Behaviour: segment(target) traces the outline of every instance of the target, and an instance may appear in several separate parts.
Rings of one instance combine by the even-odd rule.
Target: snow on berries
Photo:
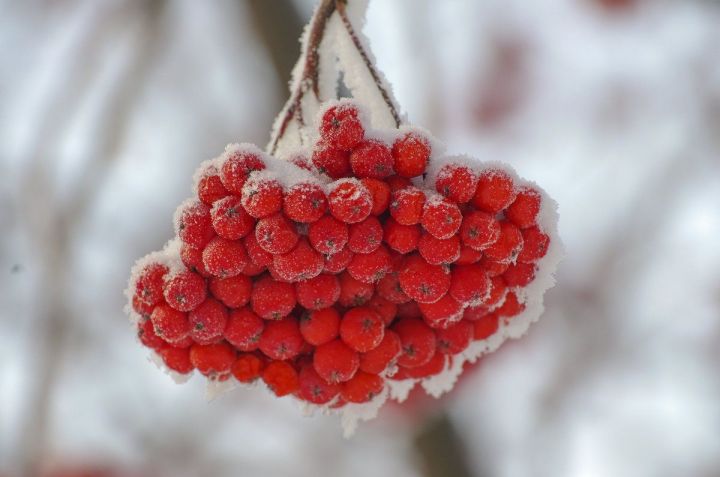
[[[236,384],[262,383],[277,397],[290,396],[309,405],[349,415],[370,414],[396,390],[420,382],[433,396],[450,388],[465,363],[494,350],[508,337],[520,337],[541,312],[543,294],[550,285],[559,254],[554,204],[543,191],[498,163],[486,164],[463,157],[446,157],[430,133],[404,125],[395,129],[375,130],[362,106],[351,99],[326,104],[316,120],[312,145],[278,159],[251,145],[230,145],[220,157],[203,163],[196,174],[192,198],[181,204],[175,215],[176,237],[162,250],[139,260],[131,273],[127,305],[140,343],[155,354],[173,375],[199,374],[209,381]]]

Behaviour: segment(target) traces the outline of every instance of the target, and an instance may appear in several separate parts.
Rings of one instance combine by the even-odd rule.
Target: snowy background
[[[177,204],[190,193],[191,176],[198,163],[219,153],[229,141],[267,142],[271,122],[287,96],[285,84],[299,48],[296,38],[312,10],[312,1],[75,0],[0,1],[0,408],[0,476],[19,476],[418,476],[720,476],[720,2],[705,0],[422,0],[373,0],[366,30],[378,60],[412,122],[431,128],[450,150],[507,162],[543,186],[560,203],[560,227],[567,249],[557,287],[548,292],[546,314],[524,339],[508,344],[467,373],[456,390],[438,403],[415,395],[407,407],[389,406],[351,440],[343,440],[336,417],[303,418],[293,401],[272,399],[264,390],[239,390],[206,404],[202,378],[179,386],[148,362],[123,313],[123,291],[133,259],[160,247],[172,233],[171,216]]]

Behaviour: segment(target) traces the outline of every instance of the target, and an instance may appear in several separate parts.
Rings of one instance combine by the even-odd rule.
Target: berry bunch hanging
[[[435,396],[451,388],[465,363],[497,348],[506,338],[521,336],[542,311],[543,292],[551,285],[559,249],[554,202],[537,186],[519,178],[509,166],[444,155],[441,145],[427,131],[403,124],[351,21],[343,1],[324,1],[317,11],[305,40],[303,74],[295,79],[295,93],[278,120],[269,154],[250,144],[230,145],[220,157],[203,163],[196,174],[193,197],[180,205],[175,216],[176,236],[161,250],[139,260],[133,269],[128,290],[130,313],[139,338],[174,375],[200,374],[213,385],[262,382],[276,397],[289,395],[308,404],[343,414],[350,427],[357,418],[371,418],[388,396],[400,400],[418,381]],[[356,100],[321,100],[316,78],[323,33],[344,27],[348,43],[356,48],[397,124],[391,127],[374,125],[378,112]],[[304,147],[282,149],[281,143],[293,124]],[[307,109],[316,109],[315,121],[306,121]],[[306,100],[307,91],[314,92],[315,104]]]

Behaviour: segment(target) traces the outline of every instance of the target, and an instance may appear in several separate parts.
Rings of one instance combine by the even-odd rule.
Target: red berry
[[[358,353],[349,347],[340,340],[336,339],[317,347],[313,356],[313,366],[316,372],[328,383],[338,383],[347,381],[353,377],[358,369],[359,365],[359,357]]]
[[[444,370],[448,359],[448,355],[438,352],[436,352],[428,361],[428,362],[419,366],[399,369],[404,372],[406,380],[408,378],[420,379],[439,374]]]
[[[378,313],[368,307],[357,307],[349,310],[344,314],[340,324],[340,336],[343,342],[353,349],[359,352],[366,352],[378,346],[382,340],[384,333],[385,323]]]
[[[516,258],[522,249],[523,245],[523,240],[521,232],[516,226],[509,222],[503,220],[499,222],[500,226],[500,234],[498,239],[492,244],[483,250],[484,256],[489,260],[501,262],[514,262]]]
[[[385,330],[383,338],[379,345],[373,349],[360,355],[360,362],[359,369],[367,373],[378,374],[382,372],[389,367],[401,353],[401,342],[397,333],[391,330]]]
[[[230,240],[236,240],[246,236],[251,232],[255,224],[255,219],[248,214],[242,206],[240,197],[236,196],[228,196],[214,203],[211,213],[213,227],[216,233],[221,237]]]
[[[427,200],[422,213],[421,222],[424,229],[436,238],[441,239],[446,239],[455,235],[459,229],[463,219],[462,214],[458,206],[448,200],[436,195]]]
[[[418,132],[412,131],[395,141],[392,150],[392,154],[394,161],[394,168],[398,175],[403,177],[410,178],[418,176],[424,173],[428,163],[431,152],[429,140]]]
[[[211,275],[207,270],[203,262],[202,255],[203,250],[182,242],[181,241],[180,252],[180,257],[184,265],[190,270],[204,277],[210,277]]]
[[[394,175],[385,179],[385,181],[388,185],[391,193],[405,188],[413,186],[413,184],[410,179],[396,175]]]
[[[393,158],[390,149],[383,143],[377,140],[370,139],[362,142],[353,150],[350,156],[350,163],[354,176],[361,178],[372,178],[381,179],[389,176],[393,174]]]
[[[383,229],[379,220],[375,216],[371,216],[363,221],[350,225],[349,229],[348,248],[355,253],[365,254],[375,251],[380,245],[383,238]]]
[[[252,173],[246,181],[242,189],[241,202],[243,207],[247,213],[253,217],[258,218],[267,217],[280,211],[282,207],[283,191],[282,187],[276,179],[265,176],[265,173]]]
[[[402,225],[390,217],[385,221],[384,240],[390,248],[402,254],[406,254],[416,249],[420,237],[422,232],[421,228],[417,225]]]
[[[154,325],[151,319],[145,319],[138,323],[138,327],[137,332],[140,342],[145,346],[152,349],[157,349],[164,345],[165,341],[160,336],[156,334]]]
[[[297,300],[300,305],[309,310],[318,310],[332,306],[338,299],[340,295],[340,286],[338,278],[334,275],[328,274],[321,274],[315,277],[302,281],[295,284]]]
[[[384,298],[378,294],[375,294],[367,304],[367,306],[379,314],[386,325],[389,325],[394,319],[397,313],[397,305],[394,303]]]
[[[267,356],[272,359],[283,360],[291,359],[298,356],[304,343],[297,321],[294,317],[287,317],[280,320],[267,322],[260,338],[259,345],[259,349]]]
[[[390,187],[386,182],[378,179],[370,178],[363,178],[361,181],[363,185],[367,188],[371,195],[372,199],[372,204],[371,215],[378,216],[385,212],[389,206],[390,200]]]
[[[541,196],[537,191],[528,187],[521,188],[514,201],[507,209],[505,213],[506,218],[522,229],[530,227],[534,224],[540,209],[541,201]]]
[[[454,263],[458,265],[472,264],[478,262],[482,257],[482,252],[476,250],[470,247],[461,244],[460,255]]]
[[[399,223],[405,225],[412,225],[420,223],[426,198],[424,192],[413,186],[393,191],[391,195],[391,202],[389,207],[391,216]]]
[[[308,171],[312,171],[312,166],[308,157],[304,153],[300,152],[296,152],[290,156],[287,160],[299,168]]]
[[[439,352],[451,355],[457,354],[465,350],[469,345],[473,338],[474,328],[472,323],[464,320],[462,320],[444,329],[437,330],[437,348]]]
[[[470,306],[466,307],[463,313],[463,320],[472,322],[480,319],[490,313],[489,308],[484,305],[479,305],[475,306]]]
[[[323,271],[327,273],[337,274],[345,270],[352,259],[354,254],[346,247],[338,252],[331,254],[325,256],[325,261]]]
[[[249,260],[244,246],[241,241],[233,241],[216,237],[206,246],[203,252],[203,263],[208,272],[214,276],[223,278],[237,275],[241,273]]]
[[[169,270],[166,266],[159,263],[152,263],[143,267],[135,283],[135,296],[142,302],[151,306],[159,303],[163,301],[163,287],[165,276]]]
[[[341,395],[345,401],[355,403],[362,403],[370,401],[382,391],[384,387],[384,380],[379,376],[375,374],[370,374],[359,370],[352,379],[342,384]]]
[[[227,190],[236,195],[241,195],[244,184],[251,172],[265,169],[265,165],[262,158],[262,154],[259,150],[255,151],[245,150],[247,151],[236,151],[229,152],[221,168],[220,175],[223,184]]]
[[[208,298],[195,309],[189,313],[189,320],[192,327],[191,335],[194,341],[201,344],[208,344],[216,342],[221,339],[228,320],[228,313],[225,307],[219,302],[212,298]]]
[[[211,206],[216,201],[230,194],[228,190],[224,187],[218,172],[215,166],[208,166],[201,174],[197,186],[197,194],[199,199],[206,204]]]
[[[466,214],[460,228],[460,234],[463,244],[476,250],[481,251],[488,247],[497,240],[500,234],[500,226],[497,220],[491,215],[487,213],[478,211],[473,211]]]
[[[549,236],[545,234],[536,226],[522,229],[523,247],[516,260],[521,263],[533,263],[546,255],[548,250],[550,240]]]
[[[209,289],[213,296],[219,300],[226,306],[232,308],[239,308],[245,306],[249,301],[252,288],[252,281],[244,273],[233,277],[221,278],[214,277],[209,281]]]
[[[419,303],[418,305],[427,324],[431,327],[437,329],[442,329],[448,327],[462,319],[463,313],[463,305],[448,294],[444,296],[439,300],[433,303]]]
[[[398,305],[397,310],[397,319],[408,318],[422,318],[422,313],[417,302],[413,301],[409,301],[409,302]]]
[[[379,296],[393,303],[398,304],[406,303],[411,300],[404,292],[399,280],[399,273],[395,271],[392,271],[383,276],[377,284],[377,292]]]
[[[328,197],[329,209],[332,215],[339,220],[346,223],[354,223],[359,222],[368,217],[372,208],[372,197],[367,189],[361,182],[356,179],[344,179],[346,180],[336,182],[335,187],[330,193]]]
[[[248,234],[243,241],[250,259],[255,265],[262,267],[269,265],[273,262],[273,255],[262,248],[258,242],[255,233]]]
[[[294,282],[311,279],[317,276],[322,272],[324,264],[324,260],[323,256],[313,249],[305,238],[302,238],[291,251],[281,255],[275,255],[273,263],[273,267],[276,273],[285,280],[290,282]]]
[[[268,275],[254,282],[253,289],[251,295],[251,307],[253,311],[261,317],[268,320],[278,320],[290,314],[297,303],[293,284],[281,282],[275,280]]]
[[[348,225],[333,217],[328,215],[321,218],[308,226],[308,238],[312,246],[321,253],[326,254],[333,254],[338,252],[344,247],[348,240],[349,234],[349,230]]]
[[[535,264],[530,264],[519,263],[508,266],[508,268],[502,276],[508,287],[523,287],[529,284],[535,277]]]
[[[464,165],[458,164],[447,164],[439,170],[435,183],[437,191],[451,200],[456,203],[461,204],[468,202],[473,197],[476,187],[478,178],[470,168]]]
[[[472,205],[481,210],[492,213],[497,213],[509,206],[515,198],[516,192],[513,180],[506,172],[498,169],[490,169],[482,171],[479,175],[478,183],[472,201]]]
[[[262,249],[271,254],[281,254],[286,253],[293,249],[298,242],[299,236],[293,223],[280,214],[276,214],[259,220],[256,226],[255,233],[255,238]]]
[[[420,319],[405,318],[397,322],[394,326],[394,330],[399,336],[401,343],[401,353],[397,359],[398,365],[409,368],[420,366],[429,362],[435,353],[436,349],[436,338],[435,334],[431,328]]]
[[[451,287],[450,285],[449,293],[453,298],[462,303],[473,306],[481,303],[488,295],[490,288],[490,280],[487,276],[483,268],[475,264],[469,265],[457,265],[452,272]]]
[[[319,128],[322,139],[333,146],[343,150],[350,150],[356,147],[362,141],[364,134],[364,130],[361,122],[358,116],[359,114],[357,108],[353,105],[345,103],[330,107],[323,114]]]
[[[354,278],[365,283],[374,283],[381,279],[391,268],[391,260],[389,252],[383,245],[372,252],[367,254],[355,254],[347,267],[347,272]]]
[[[346,272],[339,275],[339,278],[341,290],[338,302],[342,307],[353,307],[360,306],[368,302],[374,293],[374,288],[372,284],[362,282],[355,279],[349,274]]]
[[[295,392],[299,388],[298,373],[292,365],[284,361],[271,361],[262,372],[262,378],[270,390],[274,392],[276,396],[281,397]]]
[[[203,375],[211,377],[217,377],[229,373],[236,356],[235,351],[231,346],[226,343],[222,342],[208,345],[195,344],[190,347],[190,361]]]
[[[327,199],[323,190],[319,185],[312,183],[305,182],[296,184],[289,188],[285,195],[283,202],[283,211],[286,216],[292,220],[302,223],[311,223],[316,221],[324,215],[327,208]]]
[[[253,354],[241,354],[232,365],[231,372],[238,381],[244,383],[249,383],[255,381],[260,375],[264,367],[263,360]]]
[[[494,277],[502,275],[506,271],[510,264],[509,262],[499,262],[487,259],[488,258],[484,257],[477,263],[485,270],[488,277]]]
[[[324,404],[332,400],[340,391],[340,387],[336,384],[325,381],[315,370],[311,364],[303,365],[299,374],[299,390],[298,394],[301,399],[316,404]]]
[[[490,290],[488,295],[485,299],[485,305],[491,307],[495,305],[501,301],[505,296],[507,289],[507,287],[504,281],[501,277],[491,277],[490,280],[491,285]]]
[[[525,307],[525,304],[520,302],[515,292],[509,291],[506,295],[505,300],[501,306],[494,311],[498,316],[505,317],[509,318],[517,315],[524,311]]]
[[[176,341],[168,342],[173,346],[179,348],[188,348],[195,343],[190,334],[188,334],[188,335],[181,339]]]
[[[428,264],[419,255],[414,255],[407,258],[404,269],[399,274],[399,279],[400,285],[405,294],[420,303],[432,303],[438,301],[441,297],[447,293],[450,285],[450,274],[441,266]]]
[[[300,319],[299,323],[300,331],[304,339],[311,345],[316,346],[329,342],[336,338],[339,334],[340,318],[338,311],[333,308],[326,308],[319,310],[314,310],[304,314]]]
[[[171,370],[181,374],[189,374],[194,368],[194,367],[190,360],[190,347],[183,348],[175,347],[166,343],[158,350],[158,354],[162,357],[163,361],[167,367]]]
[[[350,157],[350,153],[329,144],[323,141],[321,141],[315,145],[312,156],[312,162],[319,172],[328,176],[333,179],[339,179],[351,175]]]
[[[132,307],[135,312],[140,315],[141,318],[145,319],[149,318],[155,306],[156,305],[149,305],[143,302],[139,299],[137,295],[133,295],[132,300]]]
[[[425,232],[420,238],[418,242],[418,251],[425,261],[433,265],[449,264],[455,262],[459,257],[461,248],[460,239],[456,234],[446,239],[439,239]]]
[[[166,280],[164,288],[164,296],[167,304],[179,311],[185,312],[190,311],[196,307],[206,299],[206,281],[199,275],[189,271],[183,271],[171,276]]]
[[[493,313],[490,313],[473,322],[473,340],[483,340],[495,334],[499,326],[499,318],[497,314]]]
[[[257,350],[259,343],[266,322],[246,307],[231,311],[224,332],[225,339],[234,346],[241,351],[252,351]]]
[[[176,213],[177,234],[183,242],[198,248],[202,248],[215,236],[215,232],[212,226],[212,222],[210,212],[210,208],[204,203],[197,201],[192,201],[180,207]]]

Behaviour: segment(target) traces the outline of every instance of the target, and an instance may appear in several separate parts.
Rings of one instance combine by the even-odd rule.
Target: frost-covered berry
[[[418,379],[425,378],[439,374],[444,370],[449,357],[445,354],[436,351],[435,354],[425,363],[419,366],[400,368],[400,371],[404,371],[405,378],[411,378]]]
[[[354,105],[348,104],[340,104],[331,107],[326,110],[323,115],[320,124],[320,134],[323,140],[335,147],[345,150],[350,150],[356,147],[362,141],[364,134],[364,129],[359,117],[358,109]]]
[[[206,247],[203,252],[203,263],[207,271],[214,276],[221,278],[235,276],[241,273],[249,260],[244,246],[241,241],[224,239],[216,236]]]
[[[482,304],[478,305],[474,305],[468,306],[464,309],[463,316],[463,320],[471,322],[477,321],[486,315],[490,313],[489,307],[485,305]]]
[[[417,248],[421,256],[430,264],[434,265],[449,264],[455,262],[460,255],[461,246],[460,239],[456,234],[446,239],[439,239],[428,233],[423,233],[418,242]]]
[[[340,323],[340,336],[343,342],[353,349],[359,352],[366,352],[378,346],[382,340],[384,333],[385,323],[378,313],[368,307],[357,307],[349,310],[344,314]]]
[[[524,311],[525,307],[524,303],[520,302],[515,292],[511,291],[508,291],[505,297],[505,300],[501,306],[494,311],[498,316],[510,318],[519,314]]]
[[[138,323],[137,334],[140,341],[146,347],[153,349],[157,349],[164,345],[165,341],[155,331],[154,325],[151,319],[145,319]]]
[[[345,247],[349,237],[349,230],[348,225],[330,215],[326,215],[308,226],[308,238],[312,246],[319,252],[327,255],[336,253]]]
[[[164,289],[164,296],[167,304],[178,311],[187,312],[192,310],[205,300],[206,296],[206,283],[204,279],[196,273],[188,271],[183,271],[166,278]]]
[[[256,380],[260,375],[264,367],[264,361],[255,354],[245,353],[239,355],[231,366],[231,373],[240,383],[250,383]]]
[[[165,265],[158,263],[152,263],[143,267],[135,283],[135,296],[144,303],[151,306],[155,305],[163,301],[163,286],[165,277],[169,269]]]
[[[337,302],[344,307],[353,307],[363,305],[369,301],[374,292],[374,287],[372,284],[359,281],[346,272],[344,272],[338,276],[340,283],[341,291]]]
[[[297,282],[295,285],[297,300],[300,305],[309,310],[318,310],[332,306],[338,299],[340,295],[340,286],[338,278],[334,275],[328,274],[321,274],[317,276],[306,280]]]
[[[371,195],[372,199],[372,204],[371,215],[378,216],[384,213],[388,208],[390,201],[390,186],[385,181],[372,178],[363,178],[361,181],[363,185],[367,188]]]
[[[339,179],[351,175],[350,157],[350,153],[334,146],[326,142],[322,141],[315,145],[312,156],[312,163],[319,172],[328,176],[333,179]]]
[[[507,286],[504,281],[501,277],[491,277],[490,282],[491,286],[488,294],[484,301],[484,304],[489,307],[495,306],[497,304],[505,297],[507,290]]]
[[[317,276],[322,272],[324,265],[324,259],[322,255],[312,248],[306,239],[302,238],[292,250],[284,254],[274,255],[273,265],[274,271],[284,280],[290,282],[294,282],[311,279]]]
[[[177,233],[181,241],[197,248],[202,248],[215,236],[215,232],[212,226],[212,222],[210,212],[210,208],[205,204],[199,201],[193,201],[183,206],[177,214]]]
[[[378,295],[392,303],[399,304],[405,303],[411,300],[409,296],[405,294],[399,280],[399,272],[395,271],[391,271],[381,278],[376,287]]]
[[[358,369],[359,365],[359,354],[340,340],[337,339],[316,347],[313,357],[313,366],[315,370],[323,379],[329,383],[338,383],[348,381],[354,376]]]
[[[418,305],[425,321],[429,326],[435,329],[443,329],[448,327],[462,319],[463,305],[448,294],[444,296],[434,303],[419,303]]]
[[[273,255],[260,246],[257,240],[255,233],[249,233],[243,241],[250,260],[256,265],[262,267],[266,266],[272,263],[273,259]]]
[[[365,283],[374,283],[381,279],[391,268],[391,259],[387,248],[381,245],[372,252],[365,254],[355,254],[347,267],[347,272],[354,278]]]
[[[522,249],[523,245],[523,238],[519,229],[513,224],[507,221],[503,220],[499,222],[500,226],[500,234],[497,240],[492,244],[483,250],[484,256],[489,260],[500,262],[514,262]]]
[[[447,164],[440,169],[437,176],[435,185],[437,191],[451,200],[456,203],[461,204],[467,203],[473,196],[475,192],[478,178],[470,168],[463,164]]]
[[[384,332],[383,339],[377,347],[360,355],[360,362],[359,369],[367,373],[378,374],[386,370],[394,362],[401,352],[401,342],[398,333],[389,329]]]
[[[533,263],[540,259],[546,255],[549,247],[550,239],[548,235],[544,233],[536,226],[522,229],[523,247],[517,257],[517,262],[522,263]]]
[[[464,320],[462,320],[444,329],[440,329],[436,331],[437,339],[437,350],[442,353],[452,355],[462,352],[468,347],[473,338],[474,329],[472,323]]]
[[[391,194],[396,191],[409,187],[414,186],[410,179],[396,175],[394,175],[385,179],[385,181],[388,185],[390,189]]]
[[[513,203],[506,209],[505,214],[506,218],[522,229],[530,227],[534,225],[541,206],[541,196],[537,191],[529,187],[522,187],[518,193]]]
[[[416,249],[422,231],[419,225],[402,225],[390,217],[386,219],[384,227],[384,240],[390,248],[402,254],[406,254]]]
[[[414,301],[408,301],[408,302],[397,305],[397,319],[410,318],[422,318],[422,314],[420,309],[418,303]]]
[[[328,382],[319,375],[311,364],[309,363],[301,367],[299,375],[299,389],[298,394],[301,399],[316,404],[325,404],[332,400],[340,391],[338,384]]]
[[[420,303],[432,303],[438,300],[447,293],[450,285],[450,275],[447,270],[441,266],[429,264],[418,255],[413,255],[406,259],[404,268],[399,274],[399,279],[400,285],[404,293],[411,298]]]
[[[455,266],[452,272],[451,283],[449,293],[454,299],[464,304],[473,305],[482,303],[489,293],[490,287],[490,280],[482,267],[476,264],[462,265]]]
[[[248,177],[253,171],[257,171],[265,169],[265,165],[261,155],[260,151],[234,151],[228,154],[221,168],[220,175],[223,184],[227,190],[236,195],[241,195],[243,187]]]
[[[203,250],[188,244],[181,242],[180,251],[180,257],[184,265],[190,270],[206,278],[212,276],[207,270],[203,262],[202,255]]]
[[[322,217],[327,209],[327,198],[322,188],[316,184],[304,182],[296,184],[288,189],[283,200],[283,211],[286,216],[294,221],[302,223],[311,223],[316,221]]]
[[[409,368],[420,366],[427,363],[434,356],[436,349],[436,336],[432,329],[425,323],[422,320],[410,318],[400,319],[394,326],[393,330],[397,333],[401,343],[401,353],[397,358],[398,365]]]
[[[345,270],[352,259],[354,254],[346,247],[338,252],[331,254],[325,256],[325,261],[323,271],[327,273],[337,274]]]
[[[346,402],[357,403],[362,403],[370,401],[376,396],[381,393],[384,387],[384,381],[379,375],[367,373],[359,370],[352,379],[342,384],[341,389],[341,396]]]
[[[205,344],[210,344],[221,340],[228,320],[228,313],[226,308],[218,301],[212,298],[208,298],[189,314],[189,320],[192,327],[191,336],[196,343]]]
[[[502,275],[506,271],[510,264],[509,262],[500,262],[488,259],[487,257],[484,257],[477,263],[485,270],[488,277],[496,277]]]
[[[381,179],[389,176],[394,173],[393,166],[393,158],[390,150],[383,142],[376,140],[365,140],[356,147],[352,152],[350,156],[350,163],[354,176],[360,178],[372,178]]]
[[[252,282],[250,278],[243,274],[224,278],[214,277],[209,281],[209,289],[213,296],[219,300],[226,306],[232,308],[239,308],[245,306],[249,301],[252,288]]]
[[[259,220],[256,226],[255,233],[255,238],[262,249],[271,254],[281,254],[286,253],[293,249],[298,242],[299,236],[293,223],[280,214],[276,214]]]
[[[428,164],[431,152],[430,144],[428,139],[419,133],[413,131],[406,134],[394,142],[392,150],[392,154],[394,161],[394,169],[398,175],[406,178],[410,178],[418,176],[424,173]]]
[[[210,206],[218,200],[228,195],[229,191],[223,185],[218,171],[215,166],[210,165],[202,172],[197,185],[197,194],[199,199],[206,204]]]
[[[281,397],[296,392],[299,386],[298,374],[295,368],[289,362],[274,360],[267,364],[262,373],[262,379],[268,387],[276,396]]]
[[[189,374],[194,368],[194,367],[190,360],[190,347],[182,348],[176,347],[169,344],[165,344],[157,351],[163,360],[164,364],[171,370],[181,374]]]
[[[336,183],[335,187],[330,193],[328,197],[329,209],[332,215],[339,220],[346,223],[354,223],[362,221],[369,216],[372,209],[372,198],[369,191],[361,182],[356,179],[349,179]]]
[[[377,294],[376,293],[366,305],[380,315],[386,325],[389,325],[394,319],[397,313],[397,305]]]
[[[294,286],[292,284],[274,280],[272,277],[266,276],[254,282],[251,297],[251,307],[254,312],[261,317],[267,320],[278,320],[290,314],[296,304],[296,298]]]
[[[420,223],[426,198],[424,191],[412,186],[393,191],[391,195],[391,200],[389,208],[392,218],[402,225],[412,225]]]
[[[224,342],[206,345],[196,344],[192,345],[190,349],[190,360],[194,367],[204,375],[211,377],[218,377],[229,373],[236,356],[235,350],[231,346]]]
[[[365,254],[372,252],[380,246],[383,238],[383,229],[379,220],[375,216],[371,216],[360,222],[350,225],[347,247],[354,253]]]
[[[471,264],[478,262],[482,257],[482,252],[474,249],[465,245],[461,245],[460,254],[454,264],[460,265]]]
[[[242,205],[246,212],[253,217],[258,218],[267,217],[279,212],[282,208],[283,192],[283,188],[277,180],[263,175],[263,173],[255,173],[250,175],[243,186],[241,198]]]
[[[340,317],[339,312],[333,308],[326,308],[318,310],[313,310],[302,315],[299,321],[300,331],[305,341],[314,346],[317,346],[331,341],[337,337],[339,333]]]
[[[504,280],[509,287],[523,287],[529,284],[535,277],[535,270],[536,268],[534,264],[518,263],[509,266],[502,276]]]
[[[236,240],[246,236],[251,232],[255,224],[255,219],[246,212],[242,206],[240,197],[236,196],[227,196],[217,201],[213,206],[211,211],[212,225],[218,236],[230,240]]]
[[[497,213],[509,206],[515,198],[516,194],[515,186],[512,178],[504,171],[497,169],[490,169],[480,172],[476,189],[472,201],[472,205],[481,210],[491,213]]]
[[[287,317],[280,320],[266,322],[265,327],[261,335],[259,342],[259,349],[267,356],[272,359],[282,360],[286,360],[294,358],[298,356],[304,343],[297,321],[294,317]]]
[[[476,250],[482,251],[497,240],[500,234],[500,226],[497,220],[491,215],[487,213],[479,211],[472,211],[465,214],[460,230],[460,234],[463,244]]]
[[[230,312],[224,331],[224,338],[231,344],[241,351],[255,351],[258,347],[260,338],[265,326],[265,320],[262,319],[247,307],[244,307]]]
[[[460,227],[463,219],[461,211],[457,205],[442,197],[435,195],[428,200],[423,209],[421,220],[422,227],[430,234],[439,239],[446,239],[451,237],[456,234]]]

